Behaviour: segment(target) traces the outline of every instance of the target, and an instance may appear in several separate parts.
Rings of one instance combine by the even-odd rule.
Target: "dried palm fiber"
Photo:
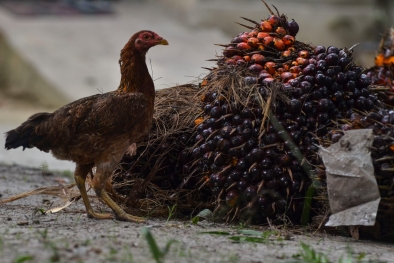
[[[177,210],[187,213],[198,207],[202,209],[209,206],[211,195],[209,189],[198,191],[194,187],[196,178],[191,171],[179,164],[179,156],[181,151],[193,145],[191,138],[194,126],[194,120],[200,116],[199,102],[194,98],[199,90],[198,86],[190,84],[163,89],[156,92],[154,123],[148,137],[137,145],[136,155],[132,156],[126,154],[121,161],[119,169],[115,171],[112,181],[113,190],[112,195],[116,196],[117,202],[123,205],[129,210],[140,215],[168,216],[168,207],[177,204]]]

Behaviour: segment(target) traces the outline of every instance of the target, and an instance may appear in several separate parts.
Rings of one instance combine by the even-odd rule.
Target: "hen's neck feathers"
[[[150,75],[146,64],[145,57],[145,53],[141,52],[133,51],[134,50],[127,45],[121,50],[121,56],[119,62],[121,70],[121,80],[117,92],[125,93],[134,92],[139,92],[154,98],[155,92],[153,81]]]

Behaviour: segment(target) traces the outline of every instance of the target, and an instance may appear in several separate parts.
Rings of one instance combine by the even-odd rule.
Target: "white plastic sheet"
[[[370,151],[374,137],[371,129],[347,130],[343,137],[336,143],[327,148],[320,147],[319,154],[322,158],[326,169],[328,195],[330,207],[332,214],[325,226],[347,226],[356,225],[371,226],[375,224],[378,207],[381,198],[375,176]]]

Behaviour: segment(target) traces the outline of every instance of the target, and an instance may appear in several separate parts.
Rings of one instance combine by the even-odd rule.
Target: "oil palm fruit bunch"
[[[376,86],[375,88],[380,89],[387,92],[380,93],[384,102],[394,107],[394,98],[393,94],[394,90],[394,28],[391,28],[389,32],[382,38],[378,52],[378,54],[375,58],[375,66],[371,68],[367,71],[367,75],[371,78],[372,84]]]
[[[216,59],[217,67],[212,69],[203,81],[200,96],[202,103],[202,117],[196,120],[194,143],[192,149],[193,165],[201,172],[200,188],[209,186],[217,197],[216,212],[225,211],[224,218],[229,221],[240,216],[256,222],[263,222],[267,218],[276,219],[285,216],[295,222],[299,222],[303,211],[305,193],[311,183],[311,174],[324,174],[324,167],[317,154],[317,146],[330,139],[331,130],[337,129],[335,120],[348,119],[355,113],[376,111],[382,105],[374,91],[369,89],[371,77],[352,61],[352,49],[307,45],[295,39],[299,27],[294,19],[290,21],[283,15],[275,14],[268,8],[271,14],[268,18],[259,22],[244,18],[253,24],[247,32],[243,32],[232,39],[231,43],[224,45],[223,54]],[[304,169],[303,163],[308,163],[313,169]],[[324,186],[324,175],[320,175],[320,179]]]

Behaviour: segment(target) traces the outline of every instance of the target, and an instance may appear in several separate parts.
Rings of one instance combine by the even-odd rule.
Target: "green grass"
[[[166,224],[168,223],[171,218],[175,215],[176,211],[176,205],[175,203],[172,207],[168,206],[168,210],[169,212],[168,217],[165,223]]]
[[[156,262],[157,263],[162,263],[164,262],[164,258],[169,251],[171,245],[179,241],[174,240],[170,240],[168,241],[163,249],[160,249],[156,241],[148,228],[143,228],[142,231],[143,236],[146,240],[153,258]]]
[[[293,261],[287,261],[287,263],[334,263],[329,260],[328,256],[322,252],[318,252],[313,248],[309,245],[301,242],[301,249],[299,254],[293,255]],[[336,263],[384,263],[376,260],[369,261],[365,259],[366,253],[361,253],[356,256],[350,248],[345,255],[342,255]]]
[[[34,260],[34,257],[30,255],[20,255],[22,256],[18,256],[11,262],[14,263],[21,263],[28,262]]]

